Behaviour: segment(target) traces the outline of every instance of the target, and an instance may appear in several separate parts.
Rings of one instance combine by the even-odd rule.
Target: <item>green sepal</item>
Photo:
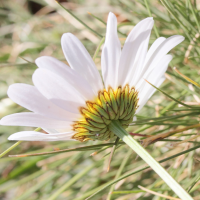
[[[108,110],[108,112],[111,120],[115,119],[116,115],[112,108],[108,105],[107,104]]]
[[[127,114],[123,119],[123,120],[127,120],[134,116],[135,112],[134,108],[131,112],[127,113]]]
[[[106,126],[106,124],[104,123],[98,123],[94,121],[90,120],[92,119],[87,119],[88,123],[92,125],[93,126],[101,128],[105,128]]]
[[[90,112],[100,117],[101,115],[96,111],[98,110],[94,109],[93,104],[89,102],[86,102],[86,103],[88,107]]]
[[[115,120],[119,119],[120,113],[118,111],[117,114],[114,120]]]
[[[103,93],[106,101],[111,107],[112,105],[111,100],[107,92],[105,90],[104,93]]]
[[[120,108],[121,94],[121,87],[118,87],[116,95],[116,101],[118,105],[118,110]]]
[[[119,111],[120,115],[119,113],[120,117],[123,113],[124,111],[124,93],[121,93],[120,102],[121,102]]]
[[[133,117],[131,117],[131,118],[127,120],[122,120],[124,119],[120,120],[121,124],[126,125],[132,122],[133,121]]]
[[[99,93],[99,97],[101,104],[101,105],[103,108],[103,109],[107,111],[107,106],[106,101],[102,93]]]
[[[84,128],[90,131],[100,131],[101,129],[102,128],[98,128],[96,127],[83,124],[78,124],[73,126],[76,128]]]
[[[81,110],[84,115],[87,115],[85,116],[91,119],[96,122],[102,123],[105,122],[101,119],[102,118],[92,113],[85,109],[83,109]]]
[[[93,104],[93,106],[101,115],[107,119],[109,119],[109,116],[107,112],[100,106],[96,104]]]
[[[89,135],[90,136],[94,134],[90,132],[79,132],[74,135],[76,137],[85,136]]]
[[[126,117],[127,113],[128,113],[128,109],[125,109],[124,113],[118,118],[120,119],[124,119],[122,118]]]
[[[104,127],[106,128],[100,129],[102,130],[97,132],[100,134],[105,133],[108,129],[108,127]]]
[[[115,113],[118,113],[118,108],[117,104],[113,90],[110,88],[109,91],[111,101],[112,105],[112,107]]]
[[[130,86],[126,85],[124,91],[124,109],[126,110],[128,106],[129,98],[129,87]]]
[[[106,125],[109,125],[111,122],[112,121],[107,119],[103,117],[102,118],[103,120]]]
[[[129,107],[132,101],[132,98],[135,93],[135,90],[133,89],[131,89],[131,92],[129,94],[129,99],[128,97],[129,101]]]

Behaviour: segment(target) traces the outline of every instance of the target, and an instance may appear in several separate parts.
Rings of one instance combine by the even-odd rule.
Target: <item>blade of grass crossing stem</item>
[[[188,86],[185,85],[185,84],[173,77],[170,77],[170,81],[176,84],[181,87],[189,93],[193,95],[195,95],[199,97],[200,99],[200,94],[198,92],[190,90]]]
[[[152,17],[151,11],[148,4],[147,0],[143,0],[145,1],[145,5],[148,11],[150,17]],[[154,31],[156,35],[157,39],[159,36],[159,34],[155,24],[154,22]]]
[[[186,76],[180,72],[180,71],[175,68],[177,67],[174,67],[174,69],[178,74],[189,82],[195,85],[200,88],[200,84],[199,84]]]
[[[98,36],[102,38],[103,36],[91,28],[81,20],[69,10],[63,6],[57,1],[56,1],[61,7],[71,15],[84,26]]]
[[[119,170],[118,170],[116,175],[115,178],[116,179],[118,179],[122,172],[124,168],[128,161],[128,160],[130,157],[132,153],[132,149],[130,148],[128,151],[127,155],[126,155],[121,164]],[[115,185],[116,184],[113,184],[110,189],[106,200],[111,200],[111,198]]]
[[[103,37],[100,42],[97,48],[93,57],[93,60],[94,62],[99,52],[101,47],[105,40],[105,37]]]
[[[152,84],[146,80],[146,82],[147,82],[153,87],[168,97],[173,100],[182,105],[186,107],[192,108],[192,107],[188,105],[183,103],[176,99],[172,97],[163,91]]]
[[[166,107],[161,110],[159,116],[161,116],[165,114],[168,110],[174,108],[176,105],[178,103],[173,101],[169,103]],[[153,126],[151,125],[145,125],[141,127],[134,131],[134,133],[138,133],[143,131]],[[185,90],[183,90],[180,95],[179,98],[186,94],[188,92]]]
[[[97,192],[93,193],[90,197],[88,194],[89,197],[85,200],[87,200],[93,197],[100,192],[113,184],[118,182],[119,181],[124,179],[130,176],[140,172],[149,168],[151,167],[146,166],[148,167],[144,167],[138,170],[132,172],[132,171],[128,173],[126,173],[120,177],[118,179],[114,180],[111,181],[106,184],[105,183],[102,187],[98,187],[100,188]],[[159,163],[162,163],[177,157],[190,152],[199,148],[200,148],[200,145],[193,147],[189,149],[176,154],[174,154],[174,155],[164,159],[160,160]],[[89,191],[88,193],[90,193]]]
[[[109,126],[110,131],[111,131],[114,133],[121,139],[130,147],[147,163],[163,180],[182,200],[192,200],[192,197],[175,181],[168,173],[152,156],[135,140],[131,137],[121,125],[119,121],[113,121]]]
[[[0,154],[0,158],[7,154],[8,153],[13,149],[23,142],[24,141],[19,141],[17,142],[6,150],[2,153]],[[38,131],[42,128],[38,128],[33,131]]]
[[[48,198],[48,200],[54,200],[63,192],[73,184],[81,178],[87,173],[95,166],[101,162],[100,160],[99,162],[97,162],[87,167],[79,173],[77,174],[67,182],[59,189]]]

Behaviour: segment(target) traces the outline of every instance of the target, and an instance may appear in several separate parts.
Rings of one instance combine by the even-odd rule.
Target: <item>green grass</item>
[[[159,36],[167,37],[177,34],[183,35],[186,39],[170,52],[174,57],[167,72],[167,79],[153,96],[137,117],[138,121],[128,128],[129,132],[142,134],[153,135],[175,131],[175,135],[169,136],[163,141],[159,141],[146,147],[150,154],[158,160],[162,160],[162,165],[196,200],[200,197],[199,144],[199,137],[192,141],[182,143],[178,145],[173,144],[193,137],[199,134],[199,128],[194,125],[199,123],[200,106],[199,108],[200,89],[194,85],[192,90],[189,82],[179,75],[173,68],[175,66],[180,72],[194,81],[200,83],[199,71],[200,55],[199,37],[194,43],[186,61],[185,54],[191,42],[200,29],[200,5],[197,1],[182,0],[178,1],[174,0],[149,1],[105,0],[99,2],[86,0],[79,0],[63,2],[62,5],[70,11],[74,16],[52,1],[14,1],[8,0],[0,3],[0,118],[8,114],[25,111],[25,109],[17,105],[7,98],[6,92],[10,84],[20,82],[32,84],[31,78],[32,74],[37,67],[33,61],[38,57],[44,55],[52,56],[64,61],[64,56],[61,49],[60,40],[62,33],[71,32],[81,40],[95,61],[98,69],[100,69],[101,44],[105,35],[106,21],[109,10],[113,12],[118,16],[118,31],[122,46],[127,35],[137,22],[150,15],[154,17],[155,25],[150,38],[150,45]],[[0,185],[0,199],[12,200],[65,199],[84,199],[98,192],[92,199],[116,199],[163,200],[165,199],[147,193],[139,189],[138,184],[156,192],[175,197],[175,195],[163,181],[151,170],[147,169],[146,164],[139,158],[135,159],[137,155],[131,151],[124,143],[119,142],[112,159],[110,172],[106,172],[109,157],[114,141],[100,142],[96,141],[83,143],[71,142],[23,142],[0,159],[0,170],[1,174]],[[34,130],[34,128],[0,126],[0,154],[15,143],[7,140],[8,136],[17,131]],[[58,149],[72,149],[65,152],[37,156],[23,157],[8,157],[8,155],[50,152]],[[138,140],[143,140],[145,137],[133,136]],[[185,131],[179,132],[183,127]],[[110,190],[113,194],[108,196]],[[192,102],[196,105],[187,104]],[[93,156],[89,155],[98,152]],[[113,183],[116,187],[111,187]]]

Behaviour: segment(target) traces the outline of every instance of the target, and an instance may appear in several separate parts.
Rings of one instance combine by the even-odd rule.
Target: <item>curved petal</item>
[[[73,122],[71,121],[62,121],[48,118],[38,114],[25,112],[26,113],[17,113],[13,114],[3,117],[0,121],[0,125],[13,126],[22,126],[39,127],[52,128],[63,129],[67,129],[70,131],[72,128],[71,124],[73,124]]]
[[[61,39],[61,43],[64,54],[68,62],[72,68],[73,69],[86,79],[93,89],[93,90],[97,96],[99,90],[103,90],[103,84],[99,73],[91,57],[81,42],[73,35],[69,33],[64,33]]]
[[[154,22],[152,16],[141,21],[136,25],[128,36],[126,40],[124,45],[119,63],[119,70],[118,74],[119,80],[118,84],[123,86],[128,83],[135,77],[137,77],[141,70],[145,59],[148,47],[149,39],[152,27],[153,27]]]
[[[59,107],[60,107],[70,112],[79,114],[79,112],[78,108],[85,105],[85,101],[83,97],[81,95],[74,87],[61,77],[60,77],[48,70],[42,69],[37,69],[34,73],[32,78],[33,82],[36,87],[40,92],[42,94],[48,99]],[[89,93],[92,94],[92,91]],[[90,97],[92,97],[91,94]]]
[[[117,33],[117,20],[116,16],[112,13],[110,12],[108,17],[107,26],[106,37],[104,47],[103,47],[101,59],[102,73],[103,78],[106,89],[110,86],[114,89],[118,87],[117,80],[118,76],[118,72],[119,62],[121,51],[121,46]]]
[[[92,88],[88,82],[80,75],[74,70],[62,62],[58,60],[55,58],[48,56],[44,56],[37,58],[35,62],[39,68],[46,69],[59,76],[60,77],[61,77],[69,84],[83,96],[85,100],[87,100],[93,98],[93,95],[96,95],[92,92]],[[71,97],[69,96],[68,96],[69,98]]]
[[[153,53],[149,59],[146,63],[139,77],[140,80],[141,78],[142,77],[147,77],[149,73],[153,70],[164,56],[173,48],[184,40],[184,37],[179,35],[175,35],[168,38],[161,43]]]
[[[157,87],[159,87],[165,79],[164,74],[166,71],[168,67],[169,62],[172,60],[172,56],[171,55],[167,55],[163,57],[163,58],[158,64],[154,70],[148,75],[147,80],[151,83]],[[136,89],[139,91],[138,98],[139,96],[139,101],[138,103],[139,107],[136,112],[137,113],[139,112],[146,103],[148,100],[153,94],[156,91],[154,87],[153,87],[148,83],[144,80],[141,80],[141,84],[139,88]]]
[[[18,132],[13,134],[10,136],[9,136],[8,140],[12,140],[29,141],[57,141],[70,140],[74,140],[71,137],[76,133],[72,132],[61,133],[51,134],[47,134],[39,132],[31,131],[21,131],[23,132]]]
[[[60,120],[64,120],[68,121],[75,120],[75,121],[81,117],[81,115],[68,112],[62,109],[54,104],[43,96],[35,87],[30,85],[17,83],[10,86],[7,93],[10,98],[15,102],[20,105],[35,113],[51,118]]]
[[[159,77],[163,76],[166,71],[168,67],[168,65],[172,59],[173,58],[172,55],[168,54],[168,55],[163,56],[163,58],[161,58],[161,59],[157,64],[154,69],[150,71],[151,70],[147,70],[147,71],[144,75],[138,82],[135,87],[139,92],[139,95],[144,92],[143,89],[144,87],[145,89],[145,85],[149,85],[145,80],[145,79],[149,81],[149,82],[151,81],[155,81],[160,78]]]
[[[161,37],[160,37],[156,39],[151,46],[148,51],[146,56],[144,65],[144,67],[147,62],[151,57],[156,50],[166,39],[167,38]]]

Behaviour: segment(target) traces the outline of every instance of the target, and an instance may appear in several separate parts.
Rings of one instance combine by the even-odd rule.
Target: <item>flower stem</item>
[[[165,182],[182,200],[194,200],[168,173],[149,153],[136,141],[132,138],[132,136],[128,134],[128,133],[121,125],[119,121],[112,121],[109,127],[111,131],[117,135],[120,138],[130,147],[150,166]]]

